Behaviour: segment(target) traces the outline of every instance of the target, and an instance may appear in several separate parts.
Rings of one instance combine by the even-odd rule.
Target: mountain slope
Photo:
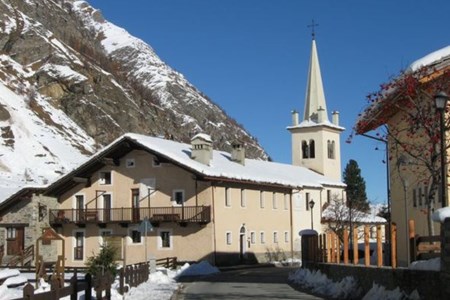
[[[179,141],[189,142],[191,136],[201,131],[212,135],[215,148],[229,151],[231,140],[240,139],[246,143],[248,158],[268,159],[267,155],[255,139],[206,96],[199,91],[180,74],[161,61],[150,46],[105,20],[99,11],[93,8],[86,1],[62,0],[0,0],[0,120],[1,132],[0,175],[9,186],[31,183],[43,184],[77,165],[83,159],[125,132],[134,132],[152,135],[163,135]]]

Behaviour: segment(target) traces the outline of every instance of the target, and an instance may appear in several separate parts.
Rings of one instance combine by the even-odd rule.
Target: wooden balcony
[[[161,222],[176,222],[181,224],[196,223],[205,224],[211,222],[210,206],[186,206],[182,207],[167,207],[123,208],[101,209],[64,209],[50,210],[49,217],[49,222],[51,226],[60,226],[73,223],[80,225],[93,224],[101,224],[116,223],[125,224],[138,223],[142,221],[147,217],[151,223],[157,224]]]

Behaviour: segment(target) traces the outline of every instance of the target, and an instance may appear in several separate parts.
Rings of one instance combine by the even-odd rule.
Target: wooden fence
[[[177,265],[177,257],[166,257],[168,258],[164,258],[158,259],[156,261],[156,265],[158,266],[162,266],[169,269],[175,269]]]
[[[50,280],[50,291],[41,293],[35,293],[35,289],[32,284],[28,283],[23,289],[23,298],[17,298],[13,300],[55,300],[59,299],[63,297],[70,296],[70,300],[74,300],[78,299],[78,292],[83,291],[85,292],[85,299],[92,299],[91,291],[92,287],[92,279],[90,274],[86,274],[84,281],[79,281],[77,278],[76,272],[70,280],[69,286],[64,286],[64,282],[59,280],[55,277]]]
[[[132,287],[135,287],[142,283],[147,281],[149,276],[149,263],[141,263],[134,265],[129,265],[121,269],[119,275],[120,278],[119,283],[119,293],[123,295],[127,290],[126,284]]]
[[[315,261],[331,263],[356,264],[360,263],[360,258],[364,259],[363,264],[367,266],[371,265],[371,258],[375,258],[377,266],[389,265],[394,268],[397,267],[397,261],[396,254],[397,250],[396,237],[397,229],[395,223],[391,223],[390,232],[386,234],[390,243],[388,243],[390,256],[386,257],[383,250],[382,226],[378,225],[376,229],[376,248],[370,248],[370,229],[369,225],[364,225],[363,239],[363,243],[360,242],[359,232],[358,228],[354,228],[351,237],[348,230],[344,230],[341,238],[337,236],[334,232],[327,233],[319,235],[318,241],[312,241],[313,244],[318,243],[318,253],[310,253],[308,261]],[[390,260],[390,264],[386,264],[386,260]],[[360,248],[361,243],[363,245],[363,249]]]
[[[410,262],[418,260],[425,260],[440,257],[441,247],[441,239],[440,235],[430,236],[420,236],[416,234],[415,229],[415,224],[414,220],[409,220],[409,230],[410,252]]]

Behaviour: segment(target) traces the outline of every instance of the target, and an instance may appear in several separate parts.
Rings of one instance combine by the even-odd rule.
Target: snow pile
[[[425,270],[436,271],[440,271],[441,267],[440,260],[440,258],[432,258],[434,259],[424,260],[415,261],[410,265],[409,269],[416,270]]]
[[[406,293],[399,291],[401,290],[397,287],[394,291],[387,290],[382,286],[376,285],[378,284],[373,284],[372,288],[369,291],[362,299],[365,300],[377,300],[381,299],[392,300],[403,300],[401,299],[419,300],[420,298],[419,294],[418,294],[417,290],[414,290],[410,295],[404,294]]]
[[[450,218],[450,207],[445,207],[443,208],[437,209],[432,215],[432,219],[435,223],[436,222],[444,223],[444,222],[446,218]]]
[[[289,281],[299,285],[303,288],[305,288],[316,294],[318,294],[335,299],[357,299],[362,292],[354,278],[349,276],[344,278],[339,282],[334,282],[327,277],[326,275],[322,274],[319,270],[311,271],[307,269],[299,269],[289,275]]]
[[[177,277],[188,276],[193,276],[206,275],[218,273],[221,271],[218,268],[213,266],[206,261],[201,261],[200,263],[194,264],[186,268],[179,273]]]

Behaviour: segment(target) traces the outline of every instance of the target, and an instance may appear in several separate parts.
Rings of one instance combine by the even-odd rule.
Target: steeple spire
[[[313,19],[312,25],[308,25],[312,28],[312,46],[306,91],[306,95],[304,111],[304,120],[309,120],[318,123],[329,121],[328,116],[325,97],[322,80],[318,56],[315,38],[314,26],[316,26],[319,24],[315,24]]]

